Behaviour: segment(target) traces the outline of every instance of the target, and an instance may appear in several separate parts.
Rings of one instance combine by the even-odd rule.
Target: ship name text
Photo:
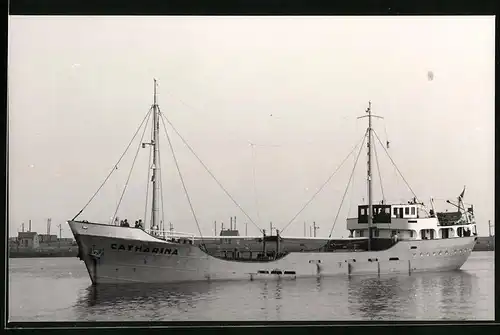
[[[178,255],[178,251],[177,249],[167,248],[150,248],[146,246],[125,245],[121,244],[111,244],[111,249],[116,250],[120,250],[136,252],[151,253],[156,254],[177,255]]]

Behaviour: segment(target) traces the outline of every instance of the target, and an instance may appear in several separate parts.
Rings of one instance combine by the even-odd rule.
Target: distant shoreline
[[[495,249],[495,236],[489,236],[485,237],[478,237],[476,244],[473,249],[473,251],[494,251]]]
[[[33,258],[56,257],[77,257],[78,253],[78,248],[76,247],[70,250],[66,249],[62,250],[22,250],[16,251],[18,250],[9,250],[8,254],[9,258]]]

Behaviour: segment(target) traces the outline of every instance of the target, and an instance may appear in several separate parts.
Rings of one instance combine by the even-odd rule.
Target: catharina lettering
[[[177,249],[165,248],[150,248],[147,246],[128,245],[118,244],[111,244],[111,249],[116,250],[122,251],[136,252],[140,252],[157,254],[174,255],[178,255],[178,251]]]

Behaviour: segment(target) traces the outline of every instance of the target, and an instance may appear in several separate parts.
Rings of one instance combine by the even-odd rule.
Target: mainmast
[[[369,234],[368,249],[370,252],[371,248],[372,233],[373,217],[373,203],[372,194],[373,196],[372,189],[372,161],[371,157],[372,151],[372,146],[371,142],[372,136],[372,129],[371,106],[371,101],[369,101],[369,105],[367,109],[369,123],[368,130],[368,141],[367,139],[368,151],[367,175],[368,185],[368,211],[369,209],[368,224]]]
[[[152,177],[153,188],[152,201],[152,211],[151,228],[155,227],[159,227],[158,223],[159,217],[159,208],[158,203],[159,185],[157,175],[159,169],[158,162],[158,156],[159,142],[158,144],[159,136],[159,123],[157,99],[157,82],[154,78],[154,92],[153,115],[153,135],[151,143],[153,147]]]
[[[373,215],[373,204],[372,181],[372,145],[371,141],[372,137],[372,117],[383,118],[379,116],[372,115],[371,110],[371,101],[369,101],[369,105],[366,111],[367,115],[359,117],[360,118],[368,117],[367,142],[368,153],[367,154],[368,157],[367,162],[367,171],[368,193],[368,229],[369,235],[368,246],[368,250],[371,250],[372,235]]]

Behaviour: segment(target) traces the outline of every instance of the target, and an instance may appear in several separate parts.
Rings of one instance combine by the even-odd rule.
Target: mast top
[[[157,103],[157,79],[155,78],[153,78],[154,84],[154,104],[156,107]]]
[[[364,115],[357,118],[358,119],[364,118],[367,117],[371,118],[372,117],[383,119],[384,119],[384,117],[378,116],[371,113],[371,101],[368,102],[368,108],[367,106],[366,113],[369,115]],[[369,129],[371,129],[371,123],[369,123]]]

